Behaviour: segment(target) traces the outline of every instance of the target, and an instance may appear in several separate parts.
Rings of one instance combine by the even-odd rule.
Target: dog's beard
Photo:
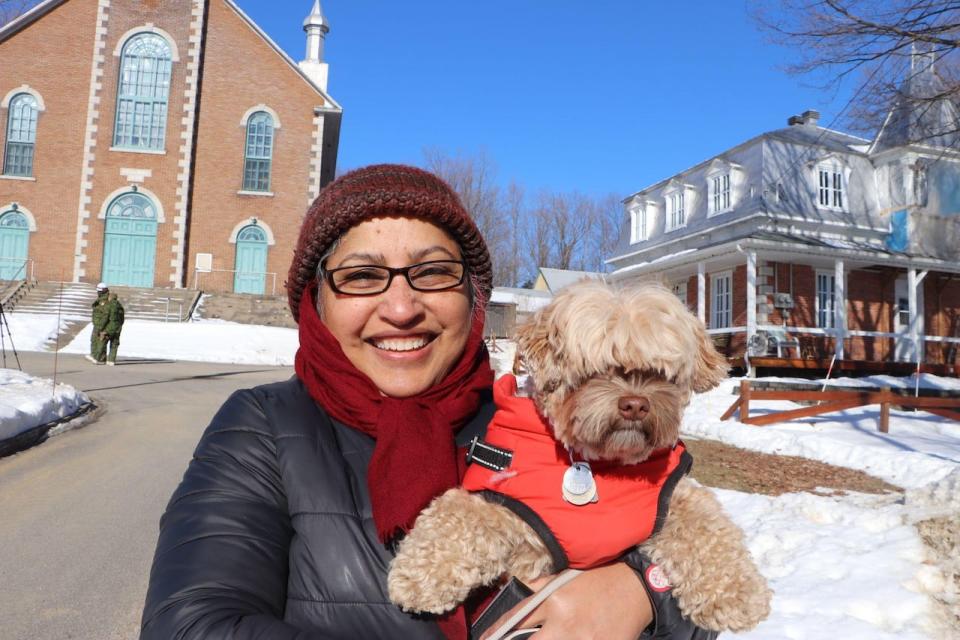
[[[677,442],[683,409],[689,401],[689,393],[654,374],[631,373],[626,375],[606,375],[592,377],[578,387],[565,393],[559,391],[544,399],[543,408],[547,418],[551,421],[557,438],[569,449],[574,450],[588,460],[607,460],[630,464],[645,460],[653,450],[671,446]],[[649,401],[649,413],[639,420],[626,419],[619,411],[619,401],[625,396],[641,396]]]

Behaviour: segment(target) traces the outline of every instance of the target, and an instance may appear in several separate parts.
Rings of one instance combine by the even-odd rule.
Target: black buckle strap
[[[496,471],[502,471],[511,465],[513,453],[511,450],[500,448],[490,444],[480,439],[479,436],[475,436],[469,443],[466,455],[466,461],[467,465],[476,463],[488,469]]]

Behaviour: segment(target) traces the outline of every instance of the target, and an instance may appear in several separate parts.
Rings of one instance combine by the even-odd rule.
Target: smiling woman
[[[326,285],[321,288],[319,303],[321,318],[353,365],[367,376],[382,393],[395,397],[408,397],[422,392],[441,381],[464,352],[470,328],[470,305],[459,248],[455,240],[441,228],[422,220],[393,217],[368,220],[351,229],[342,239],[336,251],[327,260]],[[381,250],[374,256],[366,251],[372,246]],[[405,278],[392,277],[402,270]],[[414,267],[403,271],[408,264]]]
[[[303,221],[287,284],[290,308],[300,327],[294,379],[235,393],[214,417],[163,517],[143,618],[141,639],[457,638],[465,640],[476,606],[463,606],[442,617],[414,616],[389,603],[385,578],[397,542],[432,499],[459,483],[465,468],[464,445],[484,432],[493,412],[491,393],[493,377],[483,339],[484,308],[491,289],[491,259],[479,231],[450,187],[436,176],[412,167],[380,164],[348,173],[324,188]],[[713,636],[671,632],[671,596],[644,590],[643,574],[618,563],[588,572],[551,596],[534,612],[548,639],[550,631],[616,639],[654,638],[699,639]],[[642,634],[653,618],[651,603],[657,608],[659,635]]]

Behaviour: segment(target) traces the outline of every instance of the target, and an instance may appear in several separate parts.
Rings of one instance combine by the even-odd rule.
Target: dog
[[[665,572],[683,614],[704,629],[739,632],[753,628],[769,614],[771,592],[749,555],[741,530],[730,520],[712,493],[684,475],[690,463],[678,436],[683,413],[692,393],[711,390],[727,376],[727,362],[715,349],[701,322],[666,287],[650,284],[618,290],[600,281],[586,281],[567,287],[517,331],[517,351],[529,373],[529,399],[519,397],[515,379],[506,375],[494,386],[498,410],[483,441],[473,441],[464,485],[440,495],[419,515],[408,535],[400,542],[387,579],[390,599],[407,611],[441,614],[453,609],[478,586],[494,584],[508,574],[527,581],[570,567],[583,568],[612,561],[637,544]],[[540,421],[550,442],[541,446],[543,454],[528,453],[524,441],[529,432],[510,439],[511,422]],[[521,458],[549,461],[533,470],[523,465]],[[558,516],[583,529],[568,532]],[[529,508],[531,501],[549,501],[549,505]],[[553,521],[540,515],[545,512],[558,513]],[[613,481],[635,483],[620,489]]]

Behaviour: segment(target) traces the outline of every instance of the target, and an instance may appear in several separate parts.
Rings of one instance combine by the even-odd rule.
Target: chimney
[[[815,110],[805,110],[800,117],[803,124],[808,124],[813,126],[817,126],[820,117],[820,113]]]
[[[803,124],[803,120],[801,116],[794,115],[789,117],[787,122],[788,126],[793,126]]]

